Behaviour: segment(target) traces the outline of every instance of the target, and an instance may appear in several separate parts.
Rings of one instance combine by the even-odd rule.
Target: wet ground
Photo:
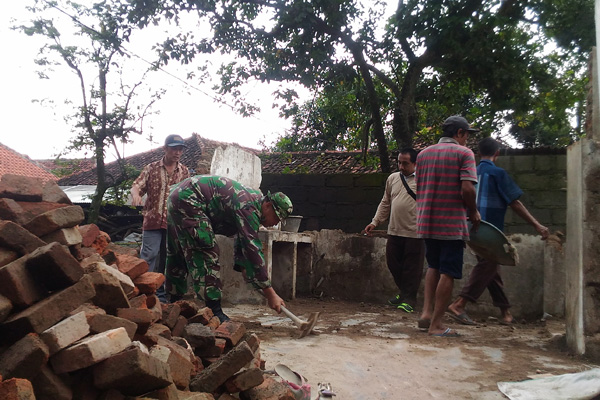
[[[459,338],[431,337],[417,328],[417,313],[407,314],[390,306],[317,299],[298,299],[287,303],[289,309],[301,318],[306,318],[312,311],[321,313],[313,334],[301,339],[297,328],[283,314],[279,315],[265,306],[239,305],[224,308],[226,313],[233,319],[244,323],[248,331],[257,333],[261,340],[261,352],[268,371],[280,363],[303,375],[312,387],[313,399],[317,398],[318,383],[329,383],[336,394],[335,400],[434,399],[506,399],[496,385],[503,381],[520,381],[549,374],[558,375],[583,371],[598,366],[580,357],[569,355],[564,349],[564,321],[552,319],[544,321],[522,321],[512,326],[499,325],[497,319],[471,315],[478,322],[478,326],[462,326],[447,317],[447,324],[461,333]]]

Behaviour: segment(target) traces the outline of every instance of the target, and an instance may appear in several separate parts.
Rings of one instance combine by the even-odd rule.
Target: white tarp
[[[517,382],[499,382],[498,387],[501,392],[511,400],[586,400],[593,399],[600,394],[600,368],[595,368],[582,372],[541,378]]]

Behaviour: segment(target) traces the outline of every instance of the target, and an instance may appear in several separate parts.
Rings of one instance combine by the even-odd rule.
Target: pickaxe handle
[[[302,320],[295,315],[285,307],[284,306],[280,306],[281,310],[287,317],[291,319],[298,328],[303,329],[307,326],[307,322]]]

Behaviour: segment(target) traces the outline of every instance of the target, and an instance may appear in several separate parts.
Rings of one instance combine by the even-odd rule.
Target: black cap
[[[179,135],[174,135],[169,135],[165,140],[165,146],[171,147],[182,146],[186,148],[188,148],[186,147],[184,139]]]
[[[469,132],[479,132],[480,130],[481,129],[471,127],[470,125],[464,117],[456,115],[457,116],[453,116],[449,117],[444,121],[443,126],[444,129],[452,126],[458,128],[456,129],[461,129],[465,130]]]

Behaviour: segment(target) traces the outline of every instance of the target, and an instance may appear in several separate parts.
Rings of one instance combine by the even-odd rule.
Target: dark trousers
[[[415,306],[417,295],[422,278],[425,249],[423,240],[421,239],[396,236],[389,235],[387,240],[386,249],[386,259],[388,268],[392,275],[396,284],[400,291],[401,300]]]
[[[510,308],[510,303],[503,289],[503,282],[499,272],[499,266],[497,263],[488,261],[477,256],[478,263],[471,272],[467,283],[461,290],[460,296],[469,301],[476,303],[478,299],[487,287],[493,301],[494,306],[504,309]]]

